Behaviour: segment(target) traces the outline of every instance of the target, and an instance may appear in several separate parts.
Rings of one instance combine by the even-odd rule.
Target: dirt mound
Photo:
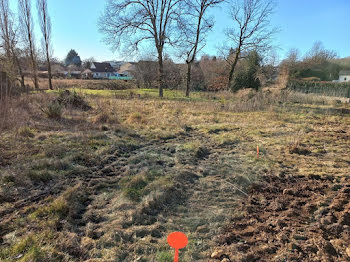
[[[242,202],[239,209],[240,216],[234,217],[231,222],[217,240],[222,247],[211,254],[211,259],[223,261],[309,261],[350,261],[350,250],[349,246],[350,240],[350,178],[342,178],[339,184],[336,183],[337,179],[329,177],[324,178],[316,175],[308,177],[303,176],[291,177],[264,176],[264,184],[252,186],[249,198]]]

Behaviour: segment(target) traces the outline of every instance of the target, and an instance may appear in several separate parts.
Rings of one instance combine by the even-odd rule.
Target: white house
[[[93,62],[90,67],[91,68],[87,69],[82,73],[84,78],[103,79],[109,79],[109,77],[114,76],[115,76],[115,71],[113,67],[112,67],[110,63],[103,63]]]
[[[339,73],[339,81],[337,82],[349,82],[350,80],[350,70],[341,70]]]

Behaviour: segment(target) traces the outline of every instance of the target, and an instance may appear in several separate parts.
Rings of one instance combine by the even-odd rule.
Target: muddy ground
[[[300,175],[286,175],[282,173],[278,176],[263,176],[260,184],[252,185],[249,196],[238,208],[242,215],[234,217],[231,222],[224,230],[217,240],[222,247],[213,252],[211,257],[223,261],[323,261],[350,261],[350,179],[346,177],[339,180],[331,176],[327,177],[321,177],[317,175],[307,177]]]

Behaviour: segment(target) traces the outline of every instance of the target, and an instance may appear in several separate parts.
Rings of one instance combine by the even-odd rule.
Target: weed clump
[[[113,118],[112,114],[104,111],[100,113],[94,118],[94,123],[97,124],[118,124],[119,122],[117,118],[114,116]]]
[[[29,170],[27,174],[28,178],[34,183],[36,184],[41,183],[46,183],[50,181],[53,177],[51,173],[45,170],[41,171],[42,170]]]
[[[210,153],[209,149],[205,147],[202,146],[200,147],[196,150],[195,155],[197,158],[202,159],[206,158]]]
[[[42,109],[42,110],[48,118],[58,120],[62,119],[63,109],[62,105],[55,101],[51,102],[50,102],[45,109]]]
[[[133,201],[140,201],[141,197],[142,197],[144,188],[146,187],[148,183],[147,183],[146,179],[142,176],[138,175],[131,179],[129,182],[125,183],[124,193],[126,196],[128,198]]]
[[[143,118],[142,114],[138,112],[135,112],[133,113],[128,117],[127,122],[131,124],[134,123],[145,123],[145,119]]]
[[[87,111],[91,109],[91,106],[85,101],[83,97],[76,93],[75,91],[71,92],[69,90],[65,90],[65,91],[59,93],[59,96],[56,98],[55,102],[56,102],[61,105],[67,107],[69,106],[73,108],[80,109],[84,111]]]
[[[169,262],[173,261],[173,255],[171,253],[164,251],[160,252],[157,255],[157,261],[164,262]]]
[[[22,126],[24,127],[20,127],[17,132],[17,133],[19,136],[29,138],[33,138],[35,136],[34,131],[30,128],[26,126]]]
[[[292,154],[307,155],[311,154],[311,151],[298,141],[295,142],[290,144],[288,148],[289,153]]]

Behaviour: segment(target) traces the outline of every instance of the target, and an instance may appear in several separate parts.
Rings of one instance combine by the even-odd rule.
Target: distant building
[[[108,63],[114,68],[115,72],[118,72],[119,71],[121,66],[127,62],[121,61],[106,61],[102,63]]]
[[[72,79],[80,79],[82,78],[82,74],[81,71],[66,71],[64,72],[65,78]]]
[[[126,62],[128,63],[124,63],[120,68],[118,72],[118,74],[123,75],[121,76],[135,77],[136,72],[137,68],[136,65],[138,64],[134,62]]]
[[[115,70],[111,65],[110,63],[104,63],[92,62],[90,68],[85,70],[82,74],[83,78],[88,79],[108,79],[113,76],[115,76]]]
[[[337,82],[349,82],[350,80],[350,70],[343,70],[339,72],[339,81]]]

